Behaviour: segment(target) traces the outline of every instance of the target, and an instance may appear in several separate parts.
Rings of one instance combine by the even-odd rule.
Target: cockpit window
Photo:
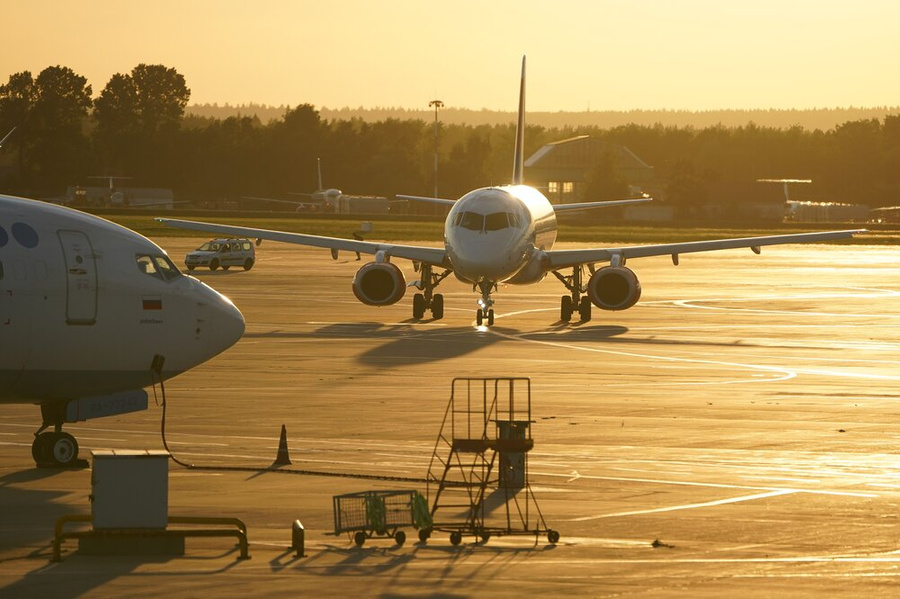
[[[473,212],[463,212],[459,215],[458,226],[463,228],[476,231],[482,231],[484,227],[484,215]]]
[[[509,221],[507,213],[499,212],[490,214],[485,217],[485,231],[492,231],[501,230],[509,227]]]
[[[151,256],[149,255],[136,255],[136,262],[139,269],[142,273],[164,281],[168,281],[177,278],[183,275],[167,256],[160,255]]]
[[[152,257],[157,267],[157,271],[161,274],[163,279],[168,281],[176,278],[182,275],[182,274],[172,261],[166,256],[159,255]]]
[[[458,227],[476,231],[496,231],[511,227],[518,227],[520,224],[520,219],[518,215],[514,213],[502,212],[493,213],[485,216],[474,212],[462,212],[457,215],[454,225]]]

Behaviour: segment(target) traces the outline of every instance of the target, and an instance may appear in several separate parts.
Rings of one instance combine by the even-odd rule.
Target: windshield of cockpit
[[[485,215],[470,211],[463,211],[458,214],[453,222],[454,226],[470,230],[482,232],[496,231],[512,227],[513,228],[519,227],[521,223],[520,215],[510,212],[496,212]]]

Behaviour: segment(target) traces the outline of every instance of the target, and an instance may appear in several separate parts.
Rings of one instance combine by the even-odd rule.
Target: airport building
[[[607,156],[612,156],[612,166],[617,176],[626,182],[633,197],[639,197],[641,193],[652,191],[656,185],[655,170],[626,147],[583,135],[546,144],[525,161],[526,174],[529,183],[542,189],[552,204],[560,204],[594,200],[584,195],[590,172]],[[613,198],[601,198],[597,201]]]

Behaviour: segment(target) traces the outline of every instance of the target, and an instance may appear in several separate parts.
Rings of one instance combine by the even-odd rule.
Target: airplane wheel
[[[487,322],[488,326],[493,326],[494,322],[494,309],[489,309],[488,312]]]
[[[431,310],[433,318],[436,320],[442,319],[444,315],[444,299],[442,294],[437,294],[433,296]]]
[[[482,326],[483,322],[484,315],[483,310],[479,308],[477,311],[476,316],[476,322],[478,326]]]
[[[580,299],[580,304],[578,309],[582,322],[589,322],[592,317],[592,305],[588,297],[584,297]]]
[[[48,433],[44,433],[35,436],[32,446],[32,455],[35,462],[39,464],[47,462],[48,458],[46,457],[48,445]]]
[[[210,263],[209,266],[210,270],[213,271],[217,270],[219,267],[219,260],[214,258]]]
[[[560,314],[560,318],[562,321],[569,322],[573,311],[573,304],[572,300],[570,296],[562,296],[561,301]]]
[[[249,271],[253,266],[254,262],[251,258],[247,258],[244,263],[243,267],[245,271]]]
[[[63,466],[67,466],[73,463],[77,459],[79,447],[77,441],[71,434],[64,433],[53,433],[48,445],[50,449],[50,458],[57,464]]]
[[[423,294],[418,293],[413,296],[413,318],[417,320],[422,319],[425,313],[425,299]]]

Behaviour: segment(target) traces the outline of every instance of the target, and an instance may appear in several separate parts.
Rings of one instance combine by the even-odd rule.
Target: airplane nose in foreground
[[[212,351],[217,354],[227,349],[236,343],[242,336],[245,331],[245,321],[243,316],[236,306],[226,297],[220,295],[217,302],[213,306],[213,325],[210,331],[210,344]]]

